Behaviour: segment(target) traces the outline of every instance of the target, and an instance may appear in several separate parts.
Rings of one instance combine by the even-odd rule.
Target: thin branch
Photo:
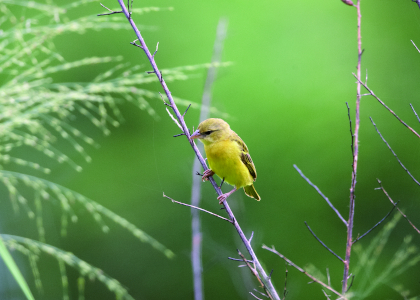
[[[173,203],[175,203],[190,207],[194,209],[196,209],[207,213],[217,217],[230,223],[232,223],[234,222],[230,220],[221,216],[204,209],[188,204],[177,201],[169,197],[164,194],[163,193],[163,197],[170,199]]]
[[[419,53],[420,53],[420,50],[419,49],[413,41],[412,39],[411,41]],[[415,0],[413,0],[413,1],[414,1]]]
[[[378,226],[390,215],[397,206],[398,202],[393,206],[393,207],[387,214],[384,218],[383,218],[370,229],[365,233],[353,241],[353,245],[354,244],[365,236]]]
[[[254,288],[254,292],[255,291],[265,297],[268,298],[268,296],[260,291],[258,291],[258,290]]]
[[[142,47],[142,49],[146,55],[167,97],[173,111],[182,128],[183,131],[201,164],[204,170],[208,169],[206,163],[194,141],[190,139],[190,135],[188,128],[177,107],[171,93],[168,88],[166,83],[161,74],[141,34],[126,8],[123,0],[118,0],[123,12],[133,29]],[[223,203],[225,210],[233,224],[246,248],[255,264],[256,268],[260,275],[262,280],[273,299],[280,300],[280,298],[262,266],[261,265],[253,249],[242,230],[228,204],[226,200]],[[211,176],[209,180],[219,196],[222,195],[222,192],[213,178]]]
[[[341,215],[339,212],[333,205],[326,196],[322,193],[318,187],[309,180],[297,166],[297,165],[293,164],[294,167],[298,172],[301,176],[303,178],[308,182],[308,184],[312,186],[318,193],[328,204],[334,211],[343,222],[347,227],[347,223],[346,221]]]
[[[245,257],[240,251],[241,250],[237,249],[239,256],[241,256],[241,257],[243,261],[250,270],[252,274],[256,277],[259,282],[262,288],[263,287],[265,290],[265,286],[264,284],[261,280],[259,275],[255,268],[256,267],[252,267]],[[272,299],[271,296],[270,299]]]
[[[351,279],[350,286],[349,284],[347,291],[346,289],[346,293],[349,291],[353,284],[355,276],[354,275],[350,275]]]
[[[239,259],[230,257],[228,257],[229,260],[238,261],[239,261],[243,262],[244,260],[243,259]],[[247,260],[247,262],[252,263],[254,262],[251,260]]]
[[[346,101],[346,104],[348,112],[349,123],[350,127],[351,139],[351,144],[350,147],[351,145],[352,156],[354,160],[354,136],[352,128],[352,123],[350,113],[350,109],[348,104]],[[347,226],[347,223],[344,219],[343,217],[343,219],[344,221]]]
[[[380,186],[380,187],[376,189],[381,189],[387,197],[391,203],[395,206],[397,205],[391,198],[387,192],[383,187],[381,182],[378,178],[377,180],[379,184]],[[409,223],[417,232],[418,233],[420,234],[420,231],[408,218],[400,209],[398,206],[397,209],[399,212]]]
[[[337,295],[343,299],[345,299],[345,297],[341,294],[328,285],[319,280],[315,277],[311,275],[301,268],[295,264],[290,260],[283,255],[278,252],[275,249],[273,245],[272,248],[267,247],[266,245],[263,245],[262,248],[267,250],[277,255],[284,260],[290,265],[297,269],[299,271],[303,273],[315,282],[316,282],[324,287]]]
[[[251,235],[248,241],[251,245],[251,243],[252,239],[254,235],[254,231],[252,231]],[[271,275],[270,276],[271,278]]]
[[[288,270],[286,265],[285,276],[284,288],[283,295],[284,298],[282,299],[285,299],[288,292],[287,291],[287,282]]]
[[[254,263],[254,267],[252,267],[245,257],[240,251],[241,250],[237,249],[239,256],[241,256],[241,257],[243,261],[250,270],[252,274],[256,277],[259,282],[261,286],[267,293],[267,297],[270,297],[268,298],[273,299],[268,292],[266,287],[264,283],[262,281],[255,267],[255,265]]]
[[[419,138],[420,138],[420,135],[411,127],[398,117],[396,113],[387,106],[380,98],[376,96],[372,90],[364,83],[359,79],[360,78],[353,73],[352,73],[356,78],[358,82],[359,83],[365,87],[369,92],[370,96],[371,95],[383,106],[406,127],[412,132]]]
[[[184,118],[188,110],[191,106],[191,104],[189,104],[189,105],[186,109],[182,116]]]
[[[113,11],[105,6],[101,3],[100,4],[100,5],[109,11],[110,11],[110,13],[100,14],[96,15],[99,16],[110,15],[119,13],[123,13],[123,11]]]
[[[259,298],[251,292],[249,292],[255,299],[260,300],[264,300],[261,298]]]
[[[185,135],[185,133],[181,133],[181,134],[174,135],[173,137],[178,137],[184,135]]]
[[[153,55],[152,56],[153,60],[155,56],[158,51],[159,41],[156,46],[156,49]]]
[[[357,179],[357,172],[359,149],[359,139],[360,117],[361,84],[359,80],[357,84],[356,109],[355,116],[354,143],[352,170],[352,176],[350,190],[349,215],[347,226],[346,251],[345,255],[342,286],[342,293],[344,294],[347,290],[351,251],[354,216],[355,204],[355,194]],[[361,12],[361,0],[357,0],[356,8],[357,10],[357,40],[358,50],[357,73],[357,78],[361,78],[361,60],[363,52],[362,48],[361,25],[361,21],[362,17]]]
[[[414,177],[409,171],[402,163],[396,154],[388,143],[384,138],[378,129],[372,118],[370,116],[370,119],[376,130],[379,135],[383,141],[387,146],[399,163],[404,170],[406,171],[416,184],[420,186],[420,182],[415,179]]]
[[[414,108],[412,104],[410,102],[410,107],[411,107],[418,121],[420,122],[420,119]]]
[[[322,246],[323,246],[331,253],[342,262],[344,262],[344,260],[338,255],[322,242],[311,229],[307,223],[306,221],[304,222],[308,229],[311,233],[317,240]]]
[[[322,290],[327,299],[330,300],[330,298],[329,297],[325,291],[326,290]]]

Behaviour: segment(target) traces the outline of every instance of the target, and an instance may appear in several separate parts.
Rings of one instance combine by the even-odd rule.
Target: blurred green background
[[[222,16],[229,22],[222,61],[231,61],[234,65],[219,69],[213,88],[212,106],[231,116],[226,120],[248,145],[259,175],[255,186],[262,199],[260,203],[246,197],[242,191],[234,193],[228,201],[247,236],[254,230],[253,247],[267,271],[274,270],[272,279],[279,292],[283,292],[286,270],[285,262],[262,248],[261,244],[274,245],[278,251],[302,267],[312,264],[325,274],[328,267],[333,287],[341,291],[343,265],[317,242],[304,225],[305,220],[321,239],[340,256],[344,257],[346,228],[324,201],[293,169],[294,163],[317,185],[347,219],[352,159],[346,101],[350,106],[353,119],[356,96],[355,72],[357,62],[356,9],[338,1],[134,1],[134,7],[174,7],[173,11],[156,12],[133,17],[134,21],[148,27],[142,33],[150,50],[159,42],[156,61],[160,69],[205,63],[211,59],[217,23]],[[76,211],[80,221],[69,225],[67,238],[60,238],[60,208],[53,205],[45,205],[44,222],[47,233],[47,242],[75,254],[120,281],[135,299],[193,299],[190,256],[191,238],[191,210],[162,197],[163,193],[178,201],[190,202],[192,176],[194,155],[185,137],[172,138],[179,131],[159,100],[151,103],[159,118],[154,118],[129,103],[120,105],[125,122],[106,137],[87,120],[78,116],[74,124],[100,144],[100,148],[85,147],[93,162],[87,163],[72,149],[69,155],[84,167],[83,172],[78,173],[65,165],[57,165],[46,178],[87,196],[127,219],[175,252],[176,257],[170,260],[147,244],[141,243],[126,231],[110,222],[110,232],[105,235],[85,210]],[[365,233],[393,207],[382,192],[377,190],[379,178],[388,192],[416,225],[420,227],[420,189],[408,176],[379,137],[369,119],[373,118],[384,136],[415,177],[420,178],[419,141],[373,98],[366,96],[361,101],[360,154],[356,200],[354,236]],[[420,9],[414,2],[402,1],[362,1],[363,74],[368,73],[368,84],[383,101],[411,126],[419,128],[409,102],[420,112],[419,89],[420,56],[410,40],[420,46]],[[203,274],[206,299],[254,299],[249,293],[258,283],[246,268],[238,268],[238,263],[228,260],[228,256],[237,257],[237,247],[245,254],[234,227],[207,214],[202,214],[203,242]],[[136,37],[127,22],[126,30],[105,30],[60,36],[54,40],[58,52],[68,61],[94,56],[123,56],[126,63],[147,65],[148,61],[140,49],[129,45]],[[414,235],[413,244],[420,247],[420,236],[402,219],[393,232],[369,278],[356,275],[352,289],[381,274],[407,235]],[[369,299],[404,299],[392,289],[402,283],[410,298],[420,294],[420,271],[416,265],[381,287]],[[1,232],[36,238],[34,223],[23,214],[14,215],[3,188]],[[309,278],[288,266],[287,299],[326,299],[318,284],[308,284]],[[169,84],[172,95],[200,104],[206,73],[204,69],[188,80]],[[36,299],[58,299],[62,297],[57,264],[46,257],[40,262],[45,294]],[[111,65],[76,69],[56,75],[54,81],[89,81]],[[87,282],[85,299],[114,299],[114,295],[98,282]],[[222,215],[214,192],[209,183],[203,183],[202,207]],[[98,1],[69,12],[69,17],[105,13]],[[199,124],[199,109],[190,109],[185,117],[190,128]],[[76,272],[69,270],[70,298],[77,299]],[[382,225],[358,243],[366,247],[379,231]],[[23,299],[20,294],[5,291],[1,299]],[[118,11],[117,1],[103,0],[105,6]],[[154,92],[161,91],[159,84],[153,83],[146,87]],[[30,9],[16,7],[14,12],[30,15]],[[353,253],[350,265],[355,266],[359,261]],[[65,149],[67,141],[59,141],[57,147]],[[31,283],[31,274],[27,265],[26,278]],[[22,152],[20,157],[31,157],[31,153]],[[54,1],[59,5],[69,1]]]

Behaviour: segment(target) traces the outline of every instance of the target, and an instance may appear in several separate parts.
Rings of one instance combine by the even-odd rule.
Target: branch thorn
[[[114,11],[108,8],[101,3],[100,4],[101,6],[109,11],[110,11],[110,13],[100,14],[96,15],[98,16],[109,15],[119,13],[123,13],[123,11]]]

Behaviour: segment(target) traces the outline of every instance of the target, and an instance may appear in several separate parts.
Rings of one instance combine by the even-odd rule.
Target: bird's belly
[[[254,181],[248,169],[240,159],[240,152],[237,148],[232,149],[222,143],[219,145],[212,145],[212,147],[206,147],[206,154],[210,169],[217,175],[224,180],[229,184],[234,186],[238,189],[245,186],[251,185]]]

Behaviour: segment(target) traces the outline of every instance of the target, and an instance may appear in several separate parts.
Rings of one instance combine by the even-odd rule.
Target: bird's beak
[[[202,137],[199,130],[196,130],[190,137],[191,141],[193,139],[199,138],[203,138]]]

